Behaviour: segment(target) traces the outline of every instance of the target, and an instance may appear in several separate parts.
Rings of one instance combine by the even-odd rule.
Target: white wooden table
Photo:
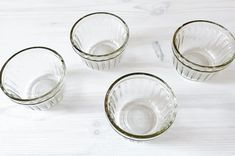
[[[158,41],[161,45],[165,55],[169,55],[171,51],[170,44],[172,35],[176,28],[185,22],[195,19],[206,19],[220,23],[235,33],[235,1],[231,0],[156,0],[143,1],[139,0],[95,0],[91,1],[73,0],[39,0],[35,1],[25,0],[0,0],[0,67],[14,53],[24,48],[38,45],[47,46],[59,52],[64,58],[68,68],[67,77],[67,85],[63,102],[49,110],[40,112],[29,110],[12,102],[0,91],[0,156],[25,155],[44,155],[66,156],[95,155],[129,155],[139,156],[148,155],[177,155],[181,156],[222,155],[235,155],[235,63],[215,77],[212,81],[204,83],[188,81],[177,74],[170,61],[161,62],[157,60],[152,43]],[[135,71],[149,72],[163,78],[173,89],[177,97],[179,107],[176,121],[168,131],[153,141],[141,143],[131,142],[122,138],[109,125],[104,115],[103,102],[105,93],[109,85],[120,76]],[[106,72],[99,72],[88,69],[81,61],[78,55],[72,50],[69,38],[69,32],[74,22],[82,16],[95,11],[106,11],[114,13],[122,17],[129,25],[131,37],[120,66],[114,70]]]

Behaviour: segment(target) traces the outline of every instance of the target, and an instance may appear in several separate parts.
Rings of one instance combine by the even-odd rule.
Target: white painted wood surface
[[[159,62],[156,57],[152,43],[159,40],[166,56],[171,52],[170,44],[172,35],[176,28],[186,21],[197,19],[206,19],[220,23],[235,33],[235,0],[151,0],[146,1],[136,0],[95,0],[91,1],[73,0],[39,0],[35,1],[25,0],[0,0],[0,67],[14,53],[26,47],[38,45],[47,46],[58,51],[64,58],[68,67],[67,84],[64,101],[50,110],[41,112],[28,110],[11,102],[1,91],[0,94],[0,156],[23,155],[53,155],[57,156],[98,155],[132,155],[136,156],[149,155],[177,155],[181,156],[216,155],[235,155],[235,67],[234,63],[209,82],[203,83],[188,81],[178,75],[169,61]],[[141,71],[152,73],[164,79],[174,90],[177,97],[179,107],[176,120],[172,127],[164,134],[153,141],[141,143],[131,142],[122,138],[111,128],[106,120],[103,109],[103,102],[105,93],[108,87],[116,78],[127,73]],[[117,69],[106,72],[98,72],[90,70],[82,63],[79,57],[72,49],[69,39],[69,31],[74,22],[83,15],[96,11],[108,11],[123,17],[129,26],[131,35],[127,49],[120,65]]]

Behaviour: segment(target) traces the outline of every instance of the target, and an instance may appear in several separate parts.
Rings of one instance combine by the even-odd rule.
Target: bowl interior
[[[121,18],[111,14],[107,13],[93,13],[82,18],[76,23],[72,29],[71,34],[71,39],[73,46],[80,51],[87,54],[94,55],[106,55],[112,53],[117,50],[121,47],[126,44],[128,36],[128,30],[127,26]]]
[[[55,53],[47,49],[41,48],[29,48],[18,53],[14,55],[7,61],[2,70],[1,77],[1,86],[4,92],[10,97],[14,99],[23,100],[28,100],[37,98],[42,96],[48,93],[54,89],[62,80],[64,76],[65,72],[65,67],[61,57]]]
[[[191,62],[197,65],[208,67],[220,66],[225,64],[233,59],[235,55],[235,42],[234,38],[230,32],[226,29],[219,25],[215,23],[207,21],[197,21],[193,22],[189,22],[178,29],[175,35],[173,42],[177,51],[182,57]]]
[[[171,90],[165,83],[160,80],[150,76],[142,75],[133,75],[124,78],[117,82],[112,87],[108,95],[106,104],[107,106],[108,117],[111,122],[116,129],[117,130],[124,134],[128,133],[131,135],[141,136],[152,137],[161,133],[167,129],[171,125],[175,118],[176,112],[176,107],[175,98]]]

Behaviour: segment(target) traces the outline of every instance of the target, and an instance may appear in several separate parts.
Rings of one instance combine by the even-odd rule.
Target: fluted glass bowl
[[[146,73],[132,73],[121,77],[114,82],[107,91],[105,99],[105,109],[106,115],[111,125],[118,133],[127,138],[133,140],[149,140],[154,138],[167,130],[171,126],[175,119],[176,115],[176,108],[177,106],[175,97],[173,92],[166,82],[159,78],[153,75]]]
[[[12,56],[7,61],[3,66],[0,73],[0,86],[3,91],[11,100],[28,108],[35,110],[45,110],[56,104],[62,100],[64,79],[66,70],[65,64],[63,58],[55,51],[49,48],[45,47],[31,47],[22,50]]]
[[[220,25],[216,23],[210,21],[200,20],[191,21],[184,24],[177,29],[173,37],[173,41],[172,46],[174,56],[173,60],[173,64],[174,64],[179,74],[186,78],[191,80],[202,81],[210,79],[215,73],[224,69],[234,60],[235,56],[235,39],[233,35],[227,29]]]
[[[127,24],[118,16],[111,13],[105,12],[97,12],[86,15],[78,20],[73,26],[71,30],[70,36],[70,40],[72,44],[73,49],[80,55],[83,61],[89,67],[96,70],[107,70],[117,66],[119,63],[123,52],[126,46],[127,42],[129,38],[129,30]]]

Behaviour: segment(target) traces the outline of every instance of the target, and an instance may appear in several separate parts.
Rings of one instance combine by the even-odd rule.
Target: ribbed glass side
[[[190,80],[201,81],[205,81],[211,79],[211,78],[214,74],[214,72],[210,73],[212,72],[206,72],[198,71],[184,65],[178,60],[175,58],[173,58],[173,63],[178,73],[185,78],[189,79]]]
[[[117,67],[120,62],[120,61],[122,54],[112,59],[103,61],[94,61],[82,58],[82,60],[87,66],[88,67],[95,70],[109,70],[113,68]]]

